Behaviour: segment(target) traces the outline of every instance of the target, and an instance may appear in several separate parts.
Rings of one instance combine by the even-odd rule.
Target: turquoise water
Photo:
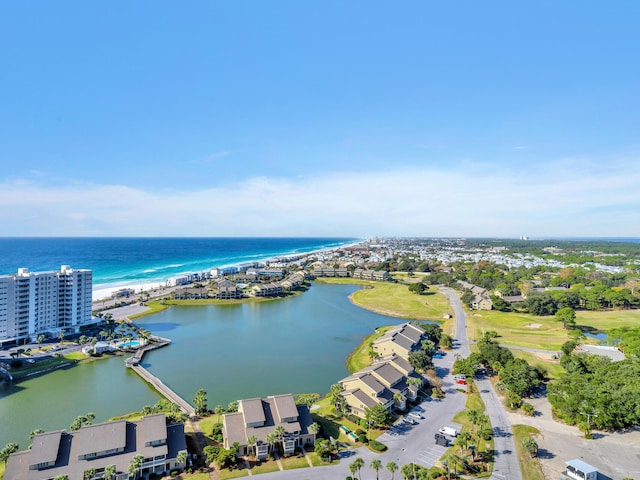
[[[316,284],[301,295],[270,302],[222,306],[190,307],[176,307],[135,322],[153,333],[172,340],[172,345],[151,352],[143,358],[145,366],[190,403],[199,387],[206,389],[210,408],[240,399],[284,393],[328,392],[331,385],[347,375],[345,360],[357,345],[378,326],[401,323],[400,319],[383,316],[360,308],[350,303],[348,296],[360,287],[353,285],[336,285]],[[67,428],[76,416],[94,411],[97,421],[140,409],[145,405],[153,405],[160,397],[134,373],[124,367],[125,356],[117,356],[40,376],[14,384],[0,384],[0,446],[15,440],[25,449],[28,445],[28,433],[37,428],[48,430]]]
[[[126,342],[119,344],[118,345],[118,346],[123,348],[132,347],[136,347],[140,345],[140,342],[138,341],[129,341],[131,342]]]
[[[211,268],[258,261],[285,255],[306,253],[353,243],[356,239],[340,238],[0,238],[0,275],[16,273],[18,268],[25,267],[33,271],[43,271],[59,269],[62,264],[79,269],[89,269],[93,271],[94,289],[144,283],[163,283],[168,279],[185,273],[205,271]]]

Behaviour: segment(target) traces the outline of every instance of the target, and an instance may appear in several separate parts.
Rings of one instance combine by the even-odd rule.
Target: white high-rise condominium
[[[59,271],[31,272],[25,268],[20,268],[17,274],[0,276],[0,344],[10,344],[19,343],[25,340],[35,340],[41,333],[56,337],[62,329],[68,332],[78,332],[81,326],[92,324],[92,270],[74,270],[69,266],[63,265]]]

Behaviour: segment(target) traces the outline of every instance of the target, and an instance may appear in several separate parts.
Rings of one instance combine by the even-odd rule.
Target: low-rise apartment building
[[[31,449],[15,453],[8,457],[4,478],[14,480],[47,480],[64,476],[71,480],[92,480],[102,478],[107,468],[115,474],[114,480],[129,480],[128,470],[134,457],[139,456],[143,457],[138,476],[167,473],[173,470],[183,470],[186,465],[186,456],[179,453],[187,451],[183,423],[167,425],[165,414],[154,414],[133,422],[124,420],[85,426],[76,431],[69,432],[62,430],[43,433],[35,436]]]
[[[281,427],[285,434],[278,441],[282,446],[285,455],[293,454],[296,448],[314,444],[316,436],[309,428],[313,421],[306,405],[296,405],[292,394],[268,396],[265,400],[260,398],[247,399],[238,401],[238,412],[223,415],[223,428],[224,448],[230,448],[236,441],[239,445],[238,456],[255,454],[256,458],[263,460],[267,458],[273,446],[269,443],[267,436],[276,432],[276,427]],[[248,444],[252,436],[256,440],[255,444]]]

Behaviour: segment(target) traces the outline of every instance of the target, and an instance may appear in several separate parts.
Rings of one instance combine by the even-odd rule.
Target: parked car
[[[439,353],[435,353],[432,358],[436,359],[440,359],[443,358],[443,357],[444,356]]]
[[[418,422],[412,418],[408,417],[404,417],[403,420],[403,421],[405,424],[414,425],[418,424]]]
[[[408,417],[410,417],[414,419],[415,420],[420,420],[425,418],[421,415],[415,412],[410,412],[408,415]]]

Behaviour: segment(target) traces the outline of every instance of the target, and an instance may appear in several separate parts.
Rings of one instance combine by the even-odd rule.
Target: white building
[[[38,335],[49,333],[56,336],[60,330],[78,332],[81,326],[92,323],[92,270],[74,270],[69,266],[63,265],[59,271],[31,272],[26,268],[20,268],[17,274],[0,276],[0,344],[9,344],[28,339],[35,340]]]

